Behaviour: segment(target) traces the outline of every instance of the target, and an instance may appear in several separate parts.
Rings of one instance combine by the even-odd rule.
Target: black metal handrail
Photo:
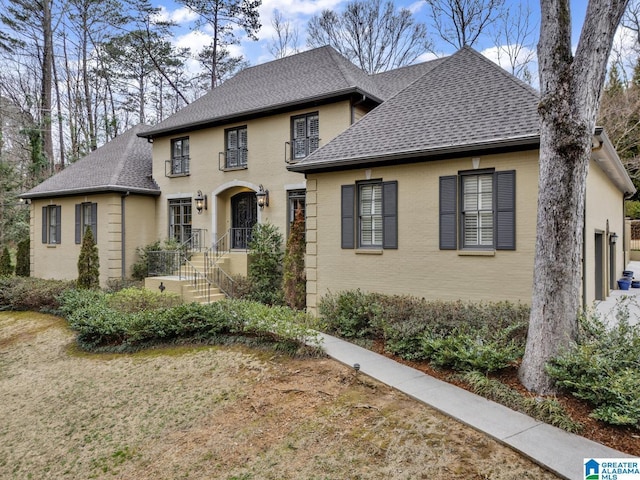
[[[165,161],[165,176],[169,177],[176,176],[189,175],[190,171],[190,157],[187,155],[183,156],[178,156],[171,159]]]

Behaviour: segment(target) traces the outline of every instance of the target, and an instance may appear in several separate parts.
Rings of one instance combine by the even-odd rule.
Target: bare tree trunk
[[[554,385],[545,370],[546,363],[571,343],[576,337],[582,270],[582,253],[586,183],[597,110],[614,35],[628,0],[590,0],[579,44],[574,59],[571,50],[571,20],[568,0],[541,0],[541,32],[538,46],[541,98],[539,109],[541,124],[537,234],[532,305],[526,350],[519,374],[523,385],[530,390],[539,393],[553,393]]]
[[[59,84],[56,62],[52,62],[54,84],[55,88],[56,96],[57,116],[59,149],[59,171],[65,168],[65,156],[64,133],[64,127],[62,109],[61,94]]]
[[[42,5],[43,9],[42,14],[43,51],[42,62],[42,76],[40,105],[41,115],[40,119],[42,132],[44,154],[49,163],[52,173],[54,169],[54,160],[52,134],[52,83],[53,43],[52,14],[51,10],[52,6],[52,0],[43,0]]]

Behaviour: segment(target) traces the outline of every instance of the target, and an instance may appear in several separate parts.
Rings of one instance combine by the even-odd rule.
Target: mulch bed
[[[587,403],[574,397],[567,393],[560,393],[555,396],[573,420],[585,426],[579,435],[594,441],[630,455],[640,457],[640,430],[632,427],[619,427],[608,425],[589,416],[591,409]],[[453,378],[457,372],[445,369],[438,369],[431,367],[429,363],[423,362],[408,361],[384,351],[383,342],[376,342],[373,347],[374,351],[387,357],[423,372],[431,376],[455,385],[469,391],[472,391],[466,383],[458,381]],[[517,368],[509,368],[490,376],[526,395],[531,395],[522,385],[517,376]]]

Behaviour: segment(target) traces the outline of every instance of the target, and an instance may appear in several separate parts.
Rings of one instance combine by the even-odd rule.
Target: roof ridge
[[[452,56],[464,50],[472,52],[476,56],[495,67],[496,67],[500,74],[504,76],[509,80],[516,85],[521,89],[527,91],[537,97],[539,98],[540,92],[530,85],[523,81],[513,74],[509,72],[504,68],[490,59],[485,56],[481,53],[475,50],[467,45],[465,45],[457,52],[452,55]]]
[[[124,168],[130,155],[134,145],[134,142],[139,138],[136,134],[140,129],[140,123],[119,135],[120,139],[124,141],[124,137],[129,136],[125,147],[122,151],[122,154],[118,156],[118,161],[116,165],[114,165],[114,171],[111,177],[111,184],[117,184],[117,183],[121,176]],[[112,141],[119,137],[117,135]]]
[[[332,60],[336,65],[344,80],[351,84],[349,86],[356,86],[353,79],[347,70],[345,66],[345,61],[347,62],[361,72],[366,77],[366,73],[354,64],[343,55],[334,48],[329,45],[324,45],[326,46],[320,48],[326,48],[330,55]]]

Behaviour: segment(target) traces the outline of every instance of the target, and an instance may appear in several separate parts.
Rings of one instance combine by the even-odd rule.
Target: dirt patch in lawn
[[[548,479],[557,478],[513,451],[386,386],[329,359],[292,359],[269,352],[241,348],[192,346],[160,348],[132,355],[93,355],[76,351],[73,335],[59,318],[44,315],[0,313],[0,479],[79,479],[98,478],[121,479],[382,479]]]

